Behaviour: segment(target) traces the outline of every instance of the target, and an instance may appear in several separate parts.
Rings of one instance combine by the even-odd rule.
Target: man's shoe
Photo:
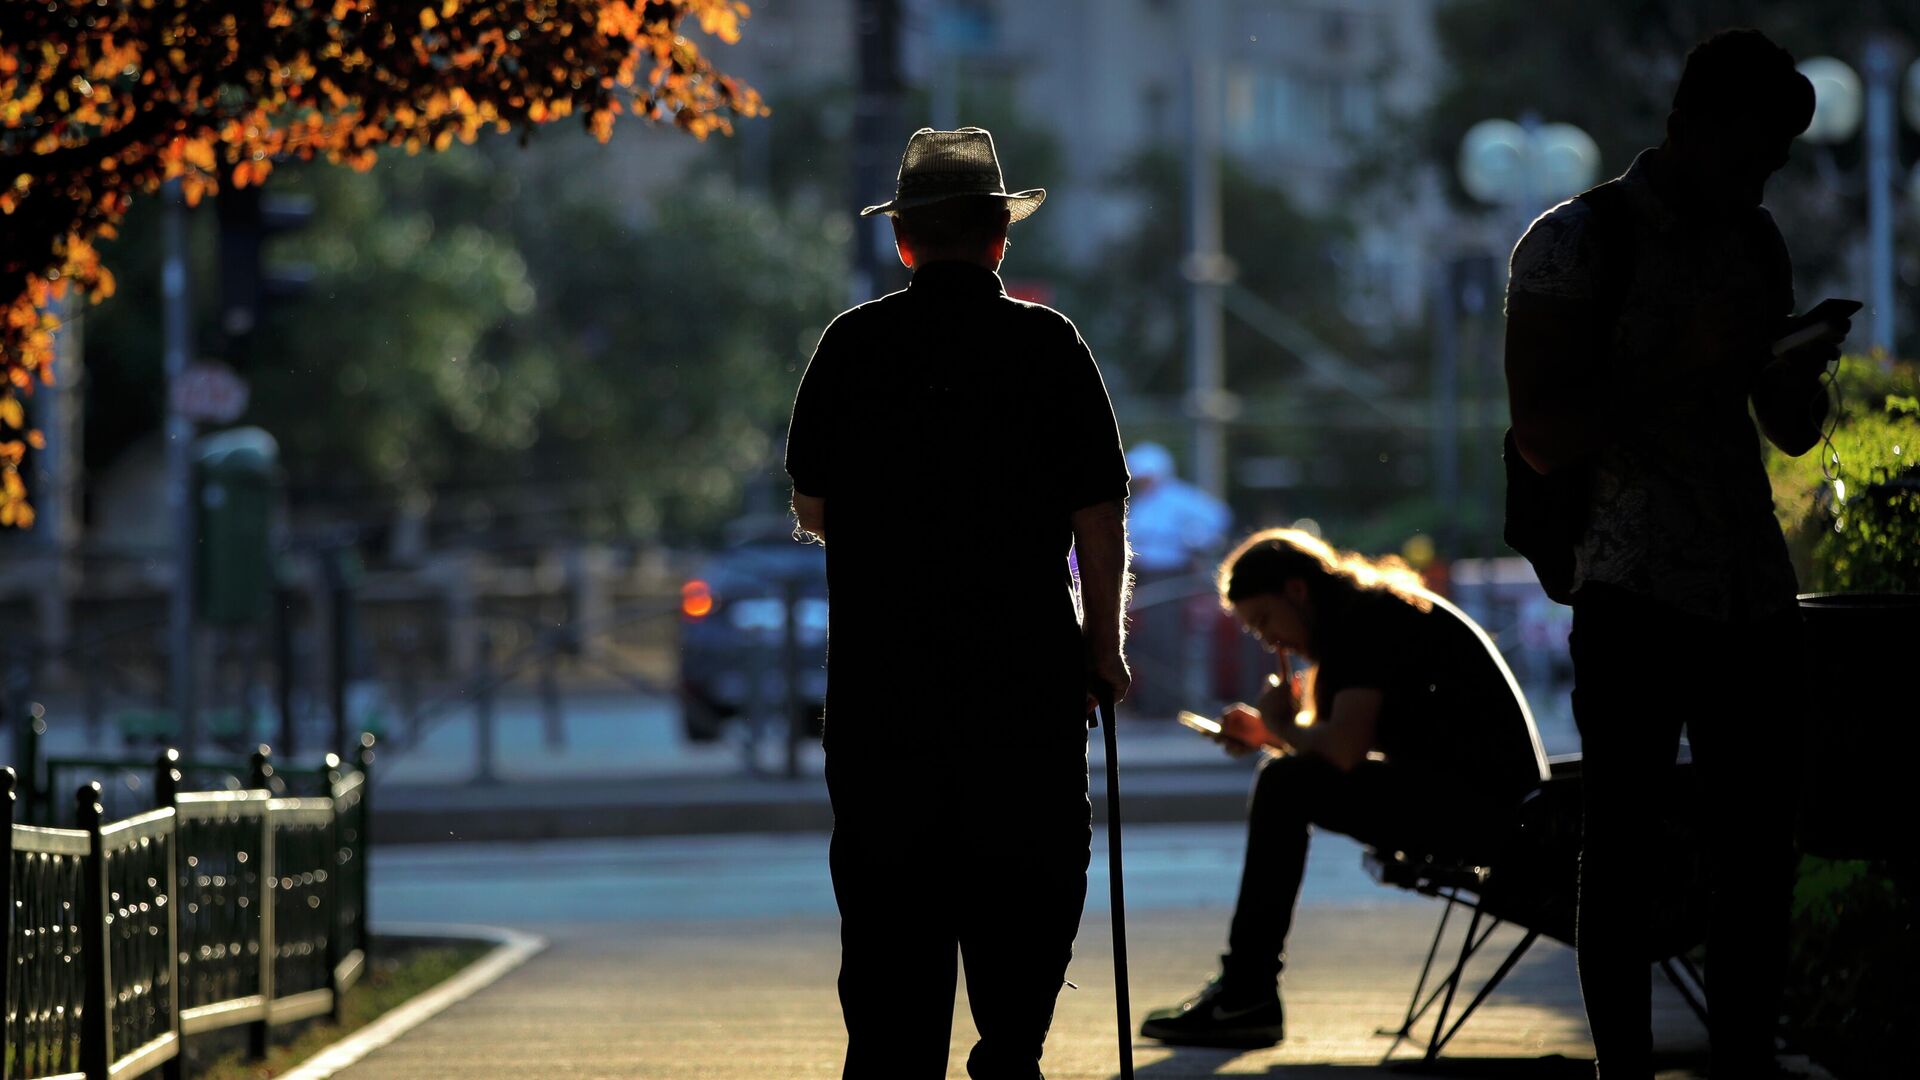
[[[1141,1029],[1142,1036],[1173,1045],[1205,1046],[1238,1049],[1254,1049],[1274,1045],[1285,1038],[1284,1011],[1276,989],[1269,986],[1263,992],[1231,989],[1217,977],[1193,997],[1176,1006],[1150,1011]]]

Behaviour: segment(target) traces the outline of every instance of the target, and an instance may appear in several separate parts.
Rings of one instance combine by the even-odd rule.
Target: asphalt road
[[[498,923],[540,931],[554,944],[524,967],[341,1074],[345,1080],[429,1080],[451,1076],[737,1080],[837,1076],[843,1041],[833,986],[838,940],[822,835],[677,838],[389,849],[374,856],[374,920]],[[1356,844],[1323,834],[1314,845],[1285,986],[1291,1038],[1279,1047],[1255,1052],[1174,1051],[1145,1041],[1136,1045],[1137,1076],[1151,1080],[1238,1075],[1344,1080],[1403,1073],[1380,1065],[1392,1042],[1375,1032],[1400,1020],[1439,912],[1438,903],[1376,885],[1362,872]],[[1193,991],[1207,976],[1221,947],[1244,840],[1240,826],[1162,825],[1130,829],[1126,851],[1134,1020]],[[1450,1076],[1591,1077],[1590,1052],[1569,950],[1548,944],[1534,950],[1448,1049]],[[1051,1080],[1107,1080],[1116,1074],[1104,849],[1095,851],[1089,906],[1070,975],[1081,989],[1063,993],[1045,1065]],[[1661,1080],[1695,1078],[1702,1035],[1671,994],[1663,994],[1659,1026],[1672,1065]],[[972,1032],[961,987],[948,1077],[960,1079]],[[1503,929],[1495,946],[1518,936]]]

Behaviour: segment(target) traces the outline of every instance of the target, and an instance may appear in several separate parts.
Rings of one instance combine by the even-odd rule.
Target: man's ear
[[[914,265],[913,253],[900,228],[899,219],[891,214],[889,218],[894,232],[897,253],[903,266],[911,270]]]

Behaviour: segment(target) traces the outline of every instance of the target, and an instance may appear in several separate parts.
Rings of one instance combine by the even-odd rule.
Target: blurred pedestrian
[[[862,211],[891,216],[900,259],[914,272],[908,288],[845,312],[826,329],[796,396],[786,455],[800,529],[827,542],[830,632],[825,748],[835,823],[829,858],[842,921],[841,1003],[848,1036],[845,1078],[944,1078],[960,953],[978,1036],[967,1065],[976,1080],[1034,1080],[1083,909],[1091,832],[1086,750],[1090,684],[1099,679],[1124,697],[1130,679],[1122,654],[1128,478],[1114,416],[1094,359],[1072,323],[1057,311],[1008,298],[997,274],[1010,227],[1042,204],[1044,189],[1007,193],[990,133],[974,128],[917,131],[907,143],[894,200]],[[1078,619],[1068,549],[1079,553]]]
[[[1641,152],[1625,175],[1552,209],[1535,222],[1513,252],[1508,296],[1507,369],[1515,446],[1527,465],[1574,498],[1570,557],[1575,717],[1582,736],[1586,819],[1577,941],[1580,976],[1602,1076],[1609,1080],[1650,1077],[1650,927],[1654,908],[1677,883],[1648,879],[1643,861],[1658,818],[1683,725],[1706,793],[1701,830],[1713,877],[1708,991],[1714,1076],[1774,1076],[1775,1026],[1784,978],[1791,878],[1796,745],[1804,742],[1801,630],[1793,569],[1776,519],[1749,403],[1762,435],[1793,456],[1816,445],[1828,406],[1820,378],[1849,329],[1843,317],[1793,348],[1786,339],[1811,326],[1794,318],[1791,266],[1782,236],[1762,204],[1765,183],[1813,116],[1814,92],[1789,55],[1756,30],[1729,30],[1704,41],[1687,56],[1661,145]]]
[[[1223,501],[1177,476],[1172,453],[1158,443],[1146,442],[1129,449],[1126,460],[1132,481],[1128,511],[1128,530],[1136,599],[1153,599],[1152,607],[1132,609],[1129,620],[1129,660],[1135,676],[1132,698],[1134,709],[1169,720],[1181,706],[1186,690],[1184,677],[1192,634],[1205,628],[1193,625],[1187,596],[1178,588],[1181,582],[1201,580],[1197,574],[1217,556],[1232,517]]]
[[[1221,713],[1218,740],[1235,755],[1263,748],[1283,754],[1263,760],[1252,793],[1244,868],[1219,975],[1187,1001],[1149,1013],[1140,1034],[1172,1044],[1239,1048],[1264,1047],[1285,1038],[1285,1017],[1277,985],[1306,862],[1311,828],[1331,829],[1385,849],[1477,860],[1492,860],[1523,796],[1545,778],[1546,765],[1530,713],[1507,667],[1485,633],[1464,614],[1422,587],[1418,575],[1395,558],[1369,559],[1294,529],[1269,529],[1247,538],[1220,564],[1218,598],[1263,645],[1280,656],[1278,676],[1254,706],[1236,704]],[[1290,668],[1296,660],[1310,665],[1296,687]]]

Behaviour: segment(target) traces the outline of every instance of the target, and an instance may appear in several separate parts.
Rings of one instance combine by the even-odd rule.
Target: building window
[[[1377,89],[1365,79],[1319,77],[1283,71],[1239,68],[1228,72],[1225,89],[1225,131],[1234,146],[1247,151],[1287,147],[1320,148],[1342,136],[1371,134],[1377,125],[1378,99]]]

